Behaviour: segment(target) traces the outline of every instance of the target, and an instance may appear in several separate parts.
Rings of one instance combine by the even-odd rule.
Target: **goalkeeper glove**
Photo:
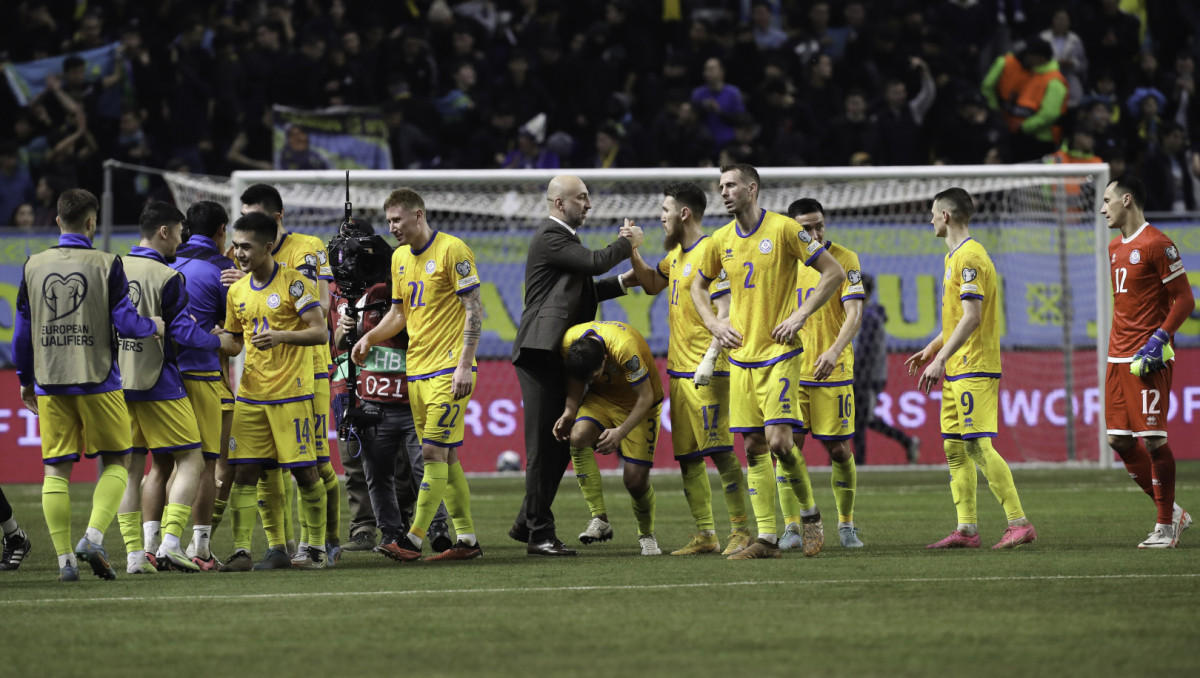
[[[710,383],[715,367],[715,363],[720,351],[720,347],[710,347],[697,367],[694,373],[693,382],[696,387],[708,385]]]
[[[1143,377],[1166,368],[1165,361],[1174,357],[1174,352],[1169,343],[1171,337],[1161,328],[1156,330],[1143,348],[1137,352],[1130,366],[1131,373],[1139,377]]]

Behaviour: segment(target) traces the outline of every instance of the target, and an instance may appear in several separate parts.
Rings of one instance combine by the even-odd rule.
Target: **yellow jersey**
[[[607,359],[604,373],[589,385],[589,394],[594,394],[629,410],[636,402],[635,386],[646,380],[650,381],[655,403],[661,402],[664,396],[663,386],[650,349],[644,337],[632,326],[616,321],[599,321],[576,325],[568,329],[564,336],[562,350],[564,357],[572,342],[586,336],[596,336],[604,346]]]
[[[668,376],[690,378],[711,344],[712,336],[703,323],[690,298],[690,292],[694,279],[712,244],[712,239],[707,236],[702,237],[688,248],[678,245],[661,260],[656,269],[659,275],[668,281],[668,309],[669,343],[667,366]],[[723,268],[717,279],[711,282],[709,287],[711,299],[728,294],[731,286]],[[728,376],[728,363],[726,354],[723,350],[718,357],[714,374],[720,376]]]
[[[332,281],[333,277],[324,243],[317,237],[304,234],[288,232],[280,240],[271,254],[277,263],[297,271],[316,284],[318,280]],[[327,380],[333,366],[328,342],[312,346],[314,377]]]
[[[243,402],[271,404],[313,399],[312,347],[282,344],[268,350],[258,350],[250,340],[258,332],[270,329],[295,331],[307,329],[308,325],[299,316],[307,310],[320,307],[314,284],[296,271],[277,264],[267,284],[259,288],[249,274],[230,286],[227,297],[225,330],[245,337],[246,359],[236,399]]]
[[[729,352],[729,363],[748,368],[767,366],[799,354],[804,350],[801,346],[778,344],[771,336],[772,330],[795,310],[794,297],[799,262],[808,267],[820,256],[820,245],[795,221],[781,214],[763,209],[756,226],[747,233],[742,233],[736,219],[720,229],[712,236],[712,242],[698,272],[707,280],[717,280],[723,270],[729,279],[731,294],[730,320],[732,325],[742,336],[742,346]]]
[[[461,239],[444,232],[434,231],[430,239],[419,251],[407,245],[396,248],[392,256],[393,304],[401,304],[410,338],[406,356],[409,381],[453,373],[461,354],[466,311],[458,296],[479,287],[480,282],[472,251]]]
[[[809,318],[801,331],[801,341],[806,350],[802,355],[800,384],[812,386],[841,386],[853,383],[853,348],[851,343],[844,348],[832,374],[824,381],[817,381],[815,375],[815,364],[818,357],[834,344],[846,319],[845,302],[854,299],[863,300],[865,296],[858,254],[847,248],[828,241],[823,246],[838,262],[846,273],[846,278],[840,290],[840,303],[826,303]],[[802,266],[798,269],[797,308],[815,289],[821,277],[817,270]]]
[[[968,238],[945,257],[942,314],[942,328],[943,340],[947,340],[963,316],[962,299],[980,299],[982,305],[980,325],[946,364],[946,379],[950,381],[970,377],[1001,377],[999,308],[1001,303],[999,295],[995,268],[985,249],[978,241]]]

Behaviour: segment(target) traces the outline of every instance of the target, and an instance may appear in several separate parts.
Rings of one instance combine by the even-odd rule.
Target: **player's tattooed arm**
[[[475,287],[459,296],[459,302],[464,306],[466,313],[463,334],[463,345],[458,364],[453,374],[452,383],[453,392],[456,399],[465,397],[470,394],[473,386],[472,369],[481,333],[483,313],[479,287]]]

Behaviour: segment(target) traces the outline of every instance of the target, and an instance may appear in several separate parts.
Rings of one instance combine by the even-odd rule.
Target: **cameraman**
[[[410,409],[405,368],[405,352],[409,341],[406,331],[370,349],[364,369],[357,376],[357,394],[362,403],[377,406],[383,415],[372,436],[369,432],[360,439],[339,440],[343,464],[349,469],[360,451],[370,505],[381,534],[380,544],[375,550],[387,555],[388,546],[407,533],[411,522],[419,485],[424,474],[421,448]],[[347,370],[347,352],[357,338],[377,325],[389,306],[391,298],[390,281],[369,283],[366,292],[357,300],[345,298],[337,282],[331,284],[331,294],[336,298],[329,315],[334,327],[333,346],[337,368],[336,379],[344,383]],[[443,503],[435,516],[428,533],[433,549],[445,550],[454,546],[447,529],[448,514]],[[334,411],[339,431],[349,396],[343,391],[334,402]],[[374,236],[373,228],[360,221],[351,223],[355,236]],[[350,529],[365,532],[366,526],[356,511]],[[357,322],[347,308],[351,303],[357,310]],[[376,243],[387,246],[382,237]]]

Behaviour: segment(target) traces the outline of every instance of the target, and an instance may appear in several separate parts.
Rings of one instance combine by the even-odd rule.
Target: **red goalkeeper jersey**
[[[1151,334],[1161,327],[1170,310],[1170,299],[1166,284],[1185,273],[1184,266],[1177,248],[1168,236],[1146,222],[1130,238],[1116,237],[1109,243],[1109,248],[1113,297],[1113,317],[1108,352],[1109,358],[1130,358],[1145,345]]]

